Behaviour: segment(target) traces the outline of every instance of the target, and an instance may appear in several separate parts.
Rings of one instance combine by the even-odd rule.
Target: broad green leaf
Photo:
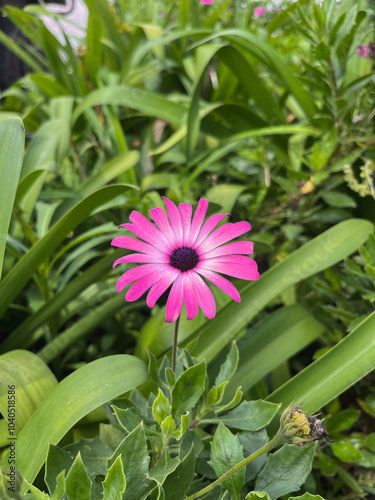
[[[148,484],[147,477],[149,462],[149,457],[145,433],[142,421],[136,428],[125,437],[108,461],[108,467],[115,463],[120,455],[126,479],[126,489],[123,498],[127,500],[131,500],[139,497]]]
[[[261,276],[259,280],[244,287],[241,294],[241,304],[230,303],[218,311],[216,318],[206,323],[187,338],[182,344],[187,343],[200,334],[197,350],[199,359],[206,359],[208,364],[234,337],[238,336],[245,325],[260,311],[284,290],[297,283],[335,264],[355,251],[368,237],[373,230],[373,225],[367,220],[350,219],[342,222],[318,236],[287,256],[283,261],[275,265]]]
[[[66,477],[66,493],[69,499],[70,500],[90,500],[90,494],[91,480],[85,468],[81,458],[80,454],[78,454],[68,473]]]
[[[40,327],[58,312],[60,312],[66,305],[70,301],[77,298],[81,292],[91,284],[103,278],[116,259],[123,255],[123,248],[111,253],[89,268],[58,293],[41,308],[28,317],[15,331],[10,334],[0,347],[0,354],[16,348],[28,348],[39,339],[43,332]]]
[[[125,310],[128,309],[133,310],[133,307],[124,305],[124,298],[121,294],[117,294],[110,298],[98,307],[77,321],[70,327],[65,330],[51,341],[46,344],[38,353],[41,359],[48,363],[66,351],[67,348],[73,344],[79,339],[91,333],[95,327],[100,324],[106,319],[113,316],[115,313],[121,309]]]
[[[355,409],[345,409],[347,410],[342,410],[336,415],[332,419],[330,415],[326,418],[324,422],[325,428],[328,433],[335,433],[340,432],[349,428],[357,421],[362,411]]]
[[[269,442],[269,438],[267,434],[266,429],[262,429],[262,430],[254,432],[244,431],[237,434],[240,443],[243,447],[245,457],[249,456],[259,450]],[[266,453],[261,455],[257,458],[253,460],[246,466],[245,477],[245,482],[253,481],[263,467],[267,459],[268,454]]]
[[[147,477],[152,480],[157,481],[158,485],[162,485],[168,476],[175,471],[178,466],[181,460],[177,457],[171,458],[166,450],[162,456],[154,467],[148,472]]]
[[[257,431],[268,425],[278,411],[280,405],[276,404],[271,405],[265,401],[260,400],[256,401],[244,401],[239,405],[225,414],[214,418],[203,419],[201,422],[222,422],[227,426],[238,429],[250,431]]]
[[[375,326],[375,311],[363,321],[343,339],[326,353],[299,373],[270,395],[266,400],[283,403],[281,411],[294,399],[298,402],[304,401],[304,410],[311,414],[316,412],[359,380],[373,370],[375,363],[375,338],[373,334]]]
[[[30,279],[39,266],[44,262],[72,230],[88,217],[96,208],[118,196],[128,189],[128,186],[122,185],[116,185],[103,188],[95,192],[80,202],[59,220],[48,232],[42,239],[37,242],[23,258],[19,261],[15,267],[6,277],[0,285],[0,316],[2,316],[8,306],[14,299]]]
[[[86,97],[82,101],[76,108],[72,117],[72,126],[83,112],[92,107],[105,104],[122,106],[136,110],[146,115],[165,120],[173,125],[179,126],[182,122],[182,118],[185,113],[185,109],[182,105],[177,104],[161,95],[137,88],[122,85],[120,86],[109,86],[92,92]]]
[[[11,117],[0,120],[0,179],[1,177],[0,189],[0,280],[1,276],[7,235],[16,194],[18,182],[20,175],[23,157],[24,141],[24,133],[22,121],[16,117]]]
[[[346,207],[356,208],[356,204],[355,200],[350,196],[343,193],[335,192],[323,192],[319,195],[329,206],[341,208]]]
[[[325,329],[303,306],[296,304],[281,308],[270,314],[248,331],[239,342],[240,359],[238,368],[229,382],[226,392],[228,396],[234,394],[238,386],[242,386],[243,390],[247,390],[287,359],[294,355],[322,335]]]
[[[49,443],[54,444],[58,443],[71,427],[84,416],[97,407],[144,382],[148,377],[147,369],[144,363],[137,358],[127,355],[115,355],[96,360],[80,368],[71,374],[58,384],[39,406],[19,435],[17,441],[17,467],[22,477],[32,482],[45,461]],[[37,441],[34,436],[38,436]]]
[[[121,458],[120,454],[108,470],[105,480],[102,482],[103,488],[103,500],[120,500],[124,497],[122,495],[126,488],[126,480],[123,468],[123,464]]]
[[[0,356],[0,411],[6,420],[8,419],[8,409],[9,408],[8,398],[13,390],[16,398],[15,402],[16,418],[14,419],[16,424],[13,436],[18,436],[20,432],[32,415],[51,391],[57,386],[57,381],[54,375],[45,363],[35,354],[31,352],[20,350],[14,350]]]
[[[314,444],[306,448],[286,444],[280,449],[270,455],[265,466],[257,478],[255,485],[255,490],[267,492],[271,498],[276,498],[294,491],[298,491],[301,485],[305,482],[307,477],[311,471],[316,444]]]
[[[244,459],[243,455],[242,446],[239,444],[238,437],[233,435],[225,426],[222,422],[218,426],[213,439],[211,447],[211,458],[209,463],[215,471],[217,478],[221,476]],[[225,480],[222,484],[229,492],[234,500],[239,500],[239,493],[244,483],[245,469],[242,467]]]
[[[172,390],[172,405],[173,417],[176,419],[185,413],[186,411],[190,411],[195,405],[204,391],[205,385],[206,365],[204,361],[187,369],[177,378],[175,385]]]
[[[163,420],[171,415],[171,406],[168,399],[160,388],[158,390],[158,395],[155,400],[152,406],[152,413],[155,420],[160,424],[161,424]]]
[[[177,500],[185,498],[185,494],[195,477],[195,458],[194,447],[192,446],[189,452],[178,465],[174,472],[171,473],[166,479],[163,485],[166,500]]]

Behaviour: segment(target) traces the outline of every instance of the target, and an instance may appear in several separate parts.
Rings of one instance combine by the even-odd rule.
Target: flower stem
[[[178,332],[180,316],[179,315],[175,323],[174,336],[172,352],[172,369],[175,373],[176,359],[178,342]]]
[[[198,498],[212,490],[228,478],[234,473],[238,470],[259,457],[263,454],[270,451],[285,442],[278,432],[274,438],[261,448],[248,457],[237,464],[230,469],[215,481],[203,489],[199,491],[188,497],[186,500],[193,500]]]

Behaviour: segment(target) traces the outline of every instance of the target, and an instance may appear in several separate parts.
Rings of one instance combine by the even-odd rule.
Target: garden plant
[[[79,27],[42,3],[19,9],[8,4],[1,11],[18,29],[18,39],[0,31],[0,44],[15,55],[28,71],[0,93],[0,499],[107,500],[245,500],[350,500],[375,498],[375,238],[374,43],[375,3],[371,0],[306,0],[275,2],[228,0],[84,0],[88,19]]]

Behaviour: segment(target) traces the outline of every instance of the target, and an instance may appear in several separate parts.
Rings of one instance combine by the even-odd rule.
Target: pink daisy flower
[[[266,11],[266,9],[262,7],[258,7],[254,9],[254,17],[261,17],[265,15]]]
[[[126,293],[125,300],[134,302],[149,290],[146,301],[148,306],[152,308],[163,293],[171,286],[166,307],[166,323],[175,322],[180,315],[184,302],[186,307],[188,320],[195,318],[199,307],[209,319],[214,318],[216,311],[214,296],[204,279],[212,282],[236,301],[240,303],[240,295],[232,283],[218,273],[246,280],[257,280],[259,276],[256,261],[244,255],[253,253],[253,243],[249,241],[228,242],[250,230],[252,226],[247,222],[228,223],[214,229],[228,214],[217,214],[210,217],[204,222],[208,204],[207,200],[201,198],[192,218],[192,205],[180,203],[178,208],[170,199],[164,198],[167,210],[167,214],[160,208],[155,208],[149,211],[155,225],[144,216],[134,210],[129,217],[131,223],[121,224],[140,239],[127,236],[118,236],[112,241],[112,245],[137,252],[120,258],[114,262],[113,268],[121,263],[136,263],[143,264],[126,271],[117,282],[118,293],[127,285],[134,283]]]
[[[201,4],[212,4],[213,2],[213,0],[201,0]]]

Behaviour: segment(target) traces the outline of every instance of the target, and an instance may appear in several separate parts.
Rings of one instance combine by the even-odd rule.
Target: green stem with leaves
[[[268,452],[277,447],[285,442],[285,440],[281,434],[277,433],[268,443],[245,459],[240,462],[234,466],[230,469],[224,474],[215,481],[203,489],[199,491],[188,497],[186,500],[192,500],[196,499],[209,492],[219,485],[237,471],[262,455]]]

